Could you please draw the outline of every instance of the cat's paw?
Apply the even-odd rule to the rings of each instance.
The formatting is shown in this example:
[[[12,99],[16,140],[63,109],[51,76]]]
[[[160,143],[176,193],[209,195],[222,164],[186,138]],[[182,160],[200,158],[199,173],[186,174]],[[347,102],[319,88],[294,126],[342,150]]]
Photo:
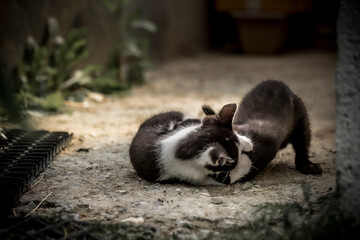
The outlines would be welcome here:
[[[297,165],[296,168],[301,172],[305,174],[313,174],[311,175],[321,174],[323,170],[322,169],[320,165],[320,164],[313,163],[309,161],[301,165]]]
[[[245,136],[240,135],[236,133],[237,138],[238,136],[239,144],[239,149],[245,152],[249,152],[253,150],[253,144],[249,138]]]

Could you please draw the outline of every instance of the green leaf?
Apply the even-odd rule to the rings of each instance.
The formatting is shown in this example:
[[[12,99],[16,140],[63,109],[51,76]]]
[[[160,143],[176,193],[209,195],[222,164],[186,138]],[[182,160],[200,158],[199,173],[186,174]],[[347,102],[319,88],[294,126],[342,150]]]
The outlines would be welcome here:
[[[88,76],[89,76],[95,73],[96,74],[98,73],[96,72],[101,72],[103,70],[103,66],[98,64],[90,64],[88,65],[82,70],[85,75]]]
[[[130,24],[132,28],[137,28],[153,33],[157,31],[157,29],[156,25],[152,22],[148,20],[135,20]]]
[[[46,96],[46,98],[42,101],[41,106],[45,109],[51,111],[56,111],[60,109],[62,107],[63,103],[63,97],[61,93],[60,92],[56,92],[51,94],[50,94]]]
[[[113,2],[115,1],[107,0],[101,0],[101,1],[105,6],[108,10],[109,11],[113,13],[116,11],[117,7],[117,5]]]
[[[101,0],[102,2],[108,10],[109,11],[117,16],[119,16],[123,14],[125,7],[133,0]]]
[[[141,58],[143,56],[143,52],[140,48],[136,42],[137,41],[128,41],[126,45],[125,49],[122,53],[123,56],[133,56]]]

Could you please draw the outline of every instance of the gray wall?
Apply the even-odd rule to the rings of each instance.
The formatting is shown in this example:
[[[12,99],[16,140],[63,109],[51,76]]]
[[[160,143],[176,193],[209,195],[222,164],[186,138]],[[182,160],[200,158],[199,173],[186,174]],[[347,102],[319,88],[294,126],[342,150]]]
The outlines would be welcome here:
[[[160,61],[179,56],[191,56],[207,48],[209,40],[208,35],[208,25],[207,0],[139,0],[139,5],[145,17],[155,22],[159,28],[158,33],[150,36],[153,48],[152,55]]]
[[[90,55],[83,63],[104,63],[107,58],[109,49],[113,42],[117,33],[117,27],[115,18],[109,13],[100,0],[0,0],[0,61],[6,63],[9,67],[13,67],[17,63],[21,57],[23,45],[28,35],[33,35],[37,40],[41,39],[43,29],[49,16],[55,16],[59,21],[62,35],[66,35],[70,28],[75,27],[87,27],[89,32],[87,38]],[[207,0],[135,0],[132,4],[137,7],[142,11],[144,17],[154,21],[158,26],[158,32],[149,36],[152,41],[151,50],[151,56],[158,61],[165,61],[169,59],[196,54],[206,48],[208,43],[207,30]]]
[[[337,119],[336,139],[337,149],[337,182],[338,192],[341,198],[343,207],[358,218],[360,221],[360,26],[360,1],[356,0],[342,0],[338,22],[338,60],[336,74]]]

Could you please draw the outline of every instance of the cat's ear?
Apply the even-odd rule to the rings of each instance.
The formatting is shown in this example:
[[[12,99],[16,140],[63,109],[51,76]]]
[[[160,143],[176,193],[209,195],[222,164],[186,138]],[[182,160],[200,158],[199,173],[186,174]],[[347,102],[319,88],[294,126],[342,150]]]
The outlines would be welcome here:
[[[205,114],[205,115],[209,116],[207,115],[214,115],[216,114],[214,110],[209,106],[208,105],[204,105],[203,104],[202,109]]]
[[[221,123],[224,127],[232,129],[232,123],[233,117],[236,111],[236,104],[232,103],[234,104],[228,104],[223,107],[218,114],[219,118],[219,119]]]

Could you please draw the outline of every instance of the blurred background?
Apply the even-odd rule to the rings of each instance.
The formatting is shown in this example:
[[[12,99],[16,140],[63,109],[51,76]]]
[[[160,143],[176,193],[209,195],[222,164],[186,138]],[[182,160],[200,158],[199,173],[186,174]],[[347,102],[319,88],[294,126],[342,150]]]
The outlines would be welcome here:
[[[191,57],[204,52],[223,52],[241,55],[248,54],[267,55],[307,49],[323,49],[336,51],[336,23],[339,0],[175,0],[31,0],[0,0],[0,52],[2,101],[6,107],[13,109],[15,105],[19,105],[23,108],[37,108],[51,110],[57,110],[64,99],[78,99],[82,96],[71,94],[81,86],[91,90],[106,93],[127,89],[134,84],[142,83],[144,70],[178,58]],[[9,91],[17,93],[8,95]]]
[[[118,222],[128,217],[148,215],[158,224],[179,226],[175,219],[193,219],[194,214],[203,212],[208,224],[219,226],[217,219],[246,219],[252,205],[267,202],[303,201],[300,184],[305,176],[293,175],[293,151],[289,149],[281,154],[259,182],[261,194],[246,194],[242,199],[226,190],[214,193],[231,198],[221,206],[221,214],[211,205],[212,213],[203,210],[204,201],[191,191],[182,191],[183,197],[168,206],[176,206],[177,215],[168,214],[171,209],[159,207],[159,195],[145,189],[130,165],[128,151],[131,140],[146,117],[168,110],[178,110],[194,117],[204,117],[200,107],[205,103],[217,110],[227,103],[238,103],[247,92],[263,80],[271,78],[283,81],[304,100],[311,120],[313,141],[310,156],[325,169],[322,177],[305,178],[314,188],[314,199],[334,191],[336,174],[335,165],[335,131],[336,121],[335,73],[337,53],[336,26],[340,0],[0,0],[0,137],[6,137],[1,131],[13,123],[30,128],[27,119],[35,119],[38,128],[50,131],[64,131],[73,133],[72,145],[59,161],[55,161],[38,187],[22,199],[16,212],[28,214],[35,208],[29,203],[40,202],[51,188],[55,190],[50,203],[36,211],[44,214],[58,212],[59,205],[62,212],[81,214],[81,219],[99,219]],[[351,73],[353,66],[344,60],[344,73]],[[115,211],[119,203],[125,207]],[[356,62],[358,55],[348,59]],[[346,105],[354,101],[345,98]],[[241,184],[238,193],[245,191]],[[116,189],[125,189],[124,195]]]
[[[129,2],[126,10],[128,14],[135,11],[140,11],[142,17],[151,21],[157,25],[158,31],[153,34],[143,34],[151,40],[150,54],[153,59],[160,62],[183,56],[191,56],[201,51],[208,50],[225,50],[240,53],[276,53],[282,51],[306,48],[335,48],[335,29],[339,0],[181,0],[134,0]],[[12,68],[21,58],[24,44],[29,35],[33,36],[37,41],[41,41],[48,18],[55,17],[59,23],[59,33],[64,36],[73,28],[87,27],[88,31],[86,37],[89,55],[83,63],[105,63],[112,45],[117,39],[119,32],[119,21],[115,13],[110,13],[103,0],[54,0],[50,1],[44,0],[1,0],[0,5],[0,52],[2,61]],[[111,1],[115,3],[121,0]]]

